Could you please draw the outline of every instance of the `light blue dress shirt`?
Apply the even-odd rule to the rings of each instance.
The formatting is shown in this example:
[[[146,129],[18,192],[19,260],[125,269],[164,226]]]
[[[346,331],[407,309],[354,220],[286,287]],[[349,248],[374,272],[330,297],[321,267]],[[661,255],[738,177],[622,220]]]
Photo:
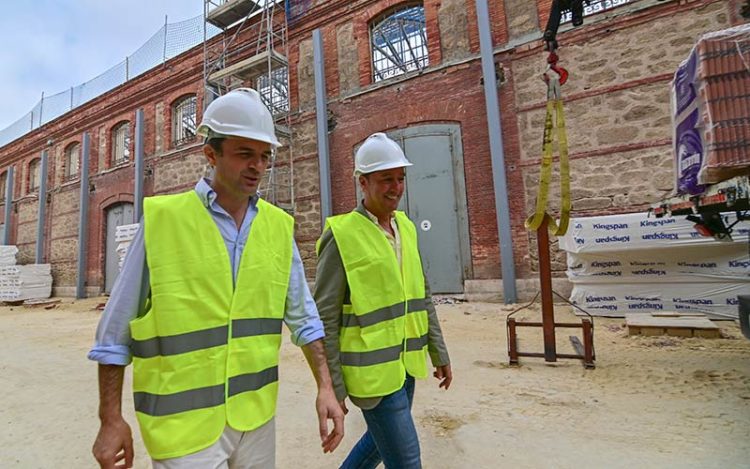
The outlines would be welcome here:
[[[132,359],[129,345],[131,341],[129,322],[144,313],[144,306],[150,294],[149,271],[146,259],[143,225],[142,221],[129,248],[122,269],[116,281],[97,328],[94,345],[87,357],[102,364],[127,365]],[[306,281],[302,261],[296,244],[293,240],[293,256],[285,309],[284,321],[291,332],[291,341],[300,347],[324,337],[324,330],[315,304]],[[224,240],[230,257],[234,281],[253,221],[257,213],[257,197],[252,198],[239,231],[234,220],[216,201],[217,195],[207,179],[203,178],[195,185],[195,190],[214,220]]]

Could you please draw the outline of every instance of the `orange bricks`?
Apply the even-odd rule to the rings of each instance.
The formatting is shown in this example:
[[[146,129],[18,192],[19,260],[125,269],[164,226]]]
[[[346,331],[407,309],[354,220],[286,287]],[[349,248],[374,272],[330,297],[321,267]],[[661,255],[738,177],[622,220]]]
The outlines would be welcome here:
[[[696,82],[701,112],[700,120],[704,126],[703,143],[705,152],[699,179],[702,184],[719,182],[739,174],[746,174],[750,169],[750,26],[743,26],[703,36],[697,44],[698,61]]]

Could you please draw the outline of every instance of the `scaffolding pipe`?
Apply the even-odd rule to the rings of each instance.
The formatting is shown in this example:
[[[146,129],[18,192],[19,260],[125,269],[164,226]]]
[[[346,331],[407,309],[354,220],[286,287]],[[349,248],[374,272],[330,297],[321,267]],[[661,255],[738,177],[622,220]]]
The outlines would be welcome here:
[[[48,164],[48,151],[43,149],[41,156],[40,180],[39,191],[39,200],[37,226],[37,230],[35,256],[35,264],[43,264],[44,244],[44,232],[46,217],[47,182]]]
[[[6,176],[5,206],[4,215],[3,240],[3,245],[10,245],[10,235],[11,223],[10,223],[13,200],[14,167],[10,166],[7,171]]]
[[[143,213],[143,196],[144,174],[144,112],[143,108],[139,108],[136,112],[135,127],[135,161],[134,202],[135,220],[139,223]]]
[[[313,38],[314,77],[315,85],[317,138],[319,162],[321,226],[325,223],[326,218],[332,215],[332,208],[329,149],[327,115],[327,105],[323,41],[320,29],[315,29],[312,34]]]
[[[88,132],[84,132],[82,139],[80,186],[78,245],[76,298],[81,299],[86,297],[85,289],[86,279],[86,256],[88,249],[88,234],[89,180],[89,168],[90,138]]]
[[[476,11],[479,33],[481,58],[490,147],[498,231],[500,242],[503,294],[505,303],[515,303],[517,299],[513,250],[509,209],[508,195],[499,104],[497,90],[497,82],[487,0],[476,0]]]

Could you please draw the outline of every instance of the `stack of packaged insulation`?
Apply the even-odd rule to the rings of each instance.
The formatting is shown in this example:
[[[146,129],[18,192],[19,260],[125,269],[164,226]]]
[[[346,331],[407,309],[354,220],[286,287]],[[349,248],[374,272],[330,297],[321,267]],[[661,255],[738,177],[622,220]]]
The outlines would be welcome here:
[[[750,233],[750,221],[741,221],[736,224],[732,243],[702,236],[694,230],[693,223],[682,217],[653,218],[647,213],[625,214],[571,219],[569,231],[559,239],[559,246],[567,252],[567,276],[573,285],[571,300],[596,316],[622,317],[633,313],[674,312],[702,313],[711,318],[737,319],[738,295],[750,292],[750,254],[748,248]],[[736,221],[735,213],[726,213],[730,222]]]
[[[117,243],[116,250],[118,257],[118,270],[122,271],[123,264],[129,247],[138,229],[139,223],[123,225],[116,227],[115,242]]]
[[[16,246],[0,246],[0,301],[21,301],[32,299],[50,298],[51,294],[52,284],[51,268],[50,264],[16,265],[16,257],[18,250]]]

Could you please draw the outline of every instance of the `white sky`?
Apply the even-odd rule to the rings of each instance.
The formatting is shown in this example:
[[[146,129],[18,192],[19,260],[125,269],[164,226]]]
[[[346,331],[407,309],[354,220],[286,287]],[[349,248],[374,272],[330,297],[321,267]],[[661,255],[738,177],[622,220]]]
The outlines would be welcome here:
[[[43,91],[47,95],[53,95],[89,80],[122,61],[136,50],[163,26],[166,14],[170,24],[203,14],[203,0],[0,0],[2,7],[0,17],[0,131],[30,111],[40,98]]]

